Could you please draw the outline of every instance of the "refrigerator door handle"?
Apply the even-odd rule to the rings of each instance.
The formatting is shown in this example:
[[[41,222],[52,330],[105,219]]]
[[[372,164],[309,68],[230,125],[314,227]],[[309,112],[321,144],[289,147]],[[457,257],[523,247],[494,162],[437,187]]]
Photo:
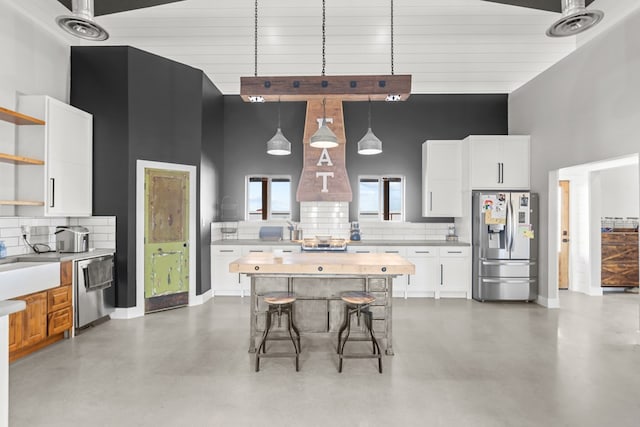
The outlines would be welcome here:
[[[511,230],[511,203],[510,198],[508,204],[507,202],[506,223],[505,227],[506,235],[506,250],[510,252],[511,251],[512,241],[513,235],[512,237]],[[509,253],[509,257],[510,259],[510,255]]]
[[[505,265],[512,266],[528,266],[536,264],[536,262],[534,261],[511,261],[507,260],[501,261],[490,261],[482,260],[481,263],[486,266],[501,266]]]
[[[498,184],[501,183],[501,163],[498,162],[497,165],[497,171],[498,173],[497,178],[497,182]]]
[[[511,284],[526,283],[532,283],[536,282],[537,279],[522,278],[523,279],[497,279],[483,278],[481,279],[483,283],[507,283]]]

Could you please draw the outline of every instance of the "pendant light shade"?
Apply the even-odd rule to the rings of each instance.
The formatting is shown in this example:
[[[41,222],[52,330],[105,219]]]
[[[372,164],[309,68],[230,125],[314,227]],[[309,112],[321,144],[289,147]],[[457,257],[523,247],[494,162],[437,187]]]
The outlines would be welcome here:
[[[317,131],[311,136],[310,141],[310,146],[316,148],[334,148],[338,146],[338,141],[336,136],[332,130],[327,126],[326,117],[326,100],[323,99],[323,117],[321,125]]]
[[[267,143],[267,153],[271,155],[287,155],[291,154],[291,143],[284,135],[281,130],[280,119],[280,104],[278,104],[278,125],[277,130],[275,134]]]
[[[371,123],[371,101],[369,101],[369,105],[368,122],[369,123],[368,130],[358,143],[358,153],[362,155],[371,155],[380,154],[382,151],[382,141],[372,132]]]

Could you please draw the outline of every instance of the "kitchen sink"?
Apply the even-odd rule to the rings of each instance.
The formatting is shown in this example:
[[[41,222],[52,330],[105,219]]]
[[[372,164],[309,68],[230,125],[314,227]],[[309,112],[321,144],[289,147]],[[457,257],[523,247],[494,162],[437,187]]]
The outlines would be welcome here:
[[[7,262],[0,264],[0,301],[9,299],[37,292],[58,286],[60,283],[60,262],[35,262],[14,260],[16,261]]]

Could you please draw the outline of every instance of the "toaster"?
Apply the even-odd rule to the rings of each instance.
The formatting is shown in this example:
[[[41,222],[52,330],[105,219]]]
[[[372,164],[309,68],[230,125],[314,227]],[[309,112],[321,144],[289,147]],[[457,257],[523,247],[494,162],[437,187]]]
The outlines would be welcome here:
[[[59,252],[68,252],[70,253],[85,252],[89,251],[89,231],[86,227],[80,226],[57,226],[55,231],[56,241],[56,250]]]

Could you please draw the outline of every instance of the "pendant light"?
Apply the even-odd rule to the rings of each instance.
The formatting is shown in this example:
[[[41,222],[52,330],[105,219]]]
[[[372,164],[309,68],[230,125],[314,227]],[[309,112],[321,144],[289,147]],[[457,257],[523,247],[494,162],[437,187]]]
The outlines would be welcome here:
[[[360,140],[357,144],[358,146],[358,153],[362,155],[371,155],[380,154],[382,151],[382,143],[380,139],[372,132],[371,121],[371,100],[369,100],[368,121],[368,129],[364,136]]]
[[[275,134],[267,143],[267,153],[271,155],[291,155],[291,143],[283,134],[281,130],[281,121],[280,106],[280,102],[278,102],[278,123],[277,130]]]
[[[326,115],[326,99],[323,99],[323,117],[321,125],[317,131],[311,136],[310,141],[310,146],[316,148],[334,148],[338,146],[338,141],[336,136],[332,130],[327,126]]]

